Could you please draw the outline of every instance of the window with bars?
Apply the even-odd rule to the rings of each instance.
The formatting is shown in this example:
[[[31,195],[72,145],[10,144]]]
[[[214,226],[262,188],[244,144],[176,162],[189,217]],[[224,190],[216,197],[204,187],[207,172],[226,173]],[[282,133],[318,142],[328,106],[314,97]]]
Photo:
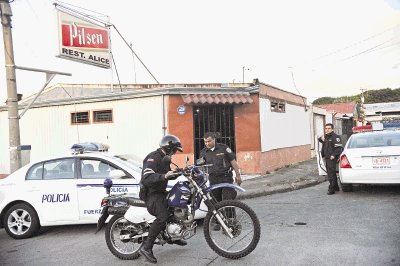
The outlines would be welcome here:
[[[112,110],[96,110],[98,111],[93,111],[93,122],[96,123],[100,123],[113,122],[113,115]]]
[[[89,115],[89,111],[84,111],[80,112],[75,112],[71,113],[71,124],[88,124],[90,122]]]
[[[273,101],[271,101],[270,106],[271,111],[274,112],[285,112],[285,103],[281,102]]]

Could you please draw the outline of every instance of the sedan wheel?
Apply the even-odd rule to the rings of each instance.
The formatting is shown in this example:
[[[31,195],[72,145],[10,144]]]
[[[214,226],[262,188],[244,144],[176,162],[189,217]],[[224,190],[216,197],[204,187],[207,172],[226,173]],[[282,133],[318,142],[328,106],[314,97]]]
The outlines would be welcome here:
[[[21,203],[11,207],[6,213],[4,221],[5,230],[12,238],[17,239],[21,239],[28,238],[34,235],[38,231],[39,227],[39,220],[37,215],[34,209],[28,205],[23,203]]]

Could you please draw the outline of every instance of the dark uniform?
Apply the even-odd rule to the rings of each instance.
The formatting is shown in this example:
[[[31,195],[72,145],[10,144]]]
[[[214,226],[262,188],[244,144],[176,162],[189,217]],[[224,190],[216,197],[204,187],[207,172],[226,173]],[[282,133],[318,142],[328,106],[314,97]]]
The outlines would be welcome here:
[[[210,185],[221,183],[233,183],[232,166],[230,162],[236,158],[235,154],[232,151],[226,144],[216,143],[213,150],[209,149],[206,147],[202,149],[199,156],[204,158],[207,164],[213,164],[209,169],[209,175]],[[235,199],[236,195],[236,190],[229,188],[222,188],[213,190],[213,194],[217,201],[220,201],[224,199]]]
[[[332,193],[332,192],[339,190],[338,181],[337,183],[336,165],[338,161],[340,155],[342,151],[342,145],[340,136],[332,132],[330,135],[326,134],[323,143],[321,151],[321,155],[325,160],[326,169],[328,177],[329,185],[328,191]],[[330,158],[333,154],[334,158],[332,161]]]
[[[167,193],[166,190],[168,182],[165,178],[166,173],[171,170],[169,165],[162,165],[162,158],[165,156],[161,149],[158,149],[152,152],[144,159],[141,183],[146,189],[146,194],[144,198],[148,212],[152,215],[156,217],[150,228],[148,237],[149,241],[146,243],[153,243],[160,232],[165,226],[169,215],[166,197]]]

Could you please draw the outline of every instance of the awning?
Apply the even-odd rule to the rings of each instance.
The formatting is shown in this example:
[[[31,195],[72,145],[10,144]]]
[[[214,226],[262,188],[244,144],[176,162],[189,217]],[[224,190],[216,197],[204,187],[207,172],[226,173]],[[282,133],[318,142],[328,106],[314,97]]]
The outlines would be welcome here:
[[[250,95],[236,94],[187,94],[182,96],[185,104],[242,104],[253,103],[253,101]]]

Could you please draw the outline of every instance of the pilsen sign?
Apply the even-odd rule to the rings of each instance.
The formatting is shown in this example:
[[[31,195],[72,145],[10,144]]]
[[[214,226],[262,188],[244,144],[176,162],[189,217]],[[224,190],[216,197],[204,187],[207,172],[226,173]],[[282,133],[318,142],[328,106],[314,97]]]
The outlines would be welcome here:
[[[84,63],[106,68],[110,68],[110,59],[109,32],[109,28],[102,27],[71,15],[58,11],[59,46],[59,52],[58,57],[79,61]]]

